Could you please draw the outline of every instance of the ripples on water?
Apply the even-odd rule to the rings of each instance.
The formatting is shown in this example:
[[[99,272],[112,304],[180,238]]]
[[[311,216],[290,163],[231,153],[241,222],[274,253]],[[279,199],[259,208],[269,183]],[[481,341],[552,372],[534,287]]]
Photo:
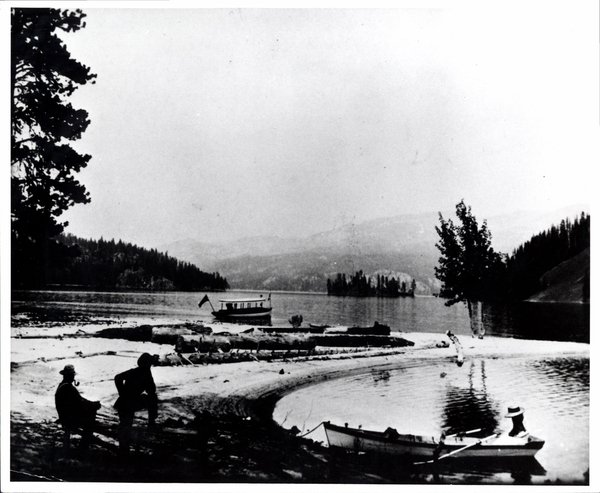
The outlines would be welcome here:
[[[400,432],[439,437],[443,430],[450,433],[481,428],[488,434],[510,430],[511,420],[503,417],[509,405],[525,406],[525,425],[530,433],[547,441],[532,463],[538,467],[529,471],[533,484],[558,479],[568,483],[583,482],[589,465],[589,359],[554,359],[532,360],[520,358],[508,358],[500,360],[473,360],[461,368],[451,363],[416,362],[393,371],[371,371],[359,376],[328,382],[300,390],[280,400],[273,417],[286,428],[296,426],[305,433],[323,421],[383,431],[390,425]],[[472,482],[511,483],[515,481],[510,472],[486,471],[470,468],[458,480]],[[327,442],[321,427],[309,436],[317,441]],[[447,474],[460,475],[460,470],[455,467]]]
[[[545,446],[536,456],[538,468],[517,473],[484,471],[479,467],[466,466],[457,471],[455,460],[445,476],[447,481],[486,483],[542,482],[559,479],[567,483],[587,481],[584,475],[589,468],[589,358],[507,359],[473,360],[461,367],[445,362],[414,362],[390,372],[372,371],[359,376],[337,380],[299,390],[280,401],[273,416],[288,429],[295,425],[305,432],[324,420],[382,430],[390,426],[407,433],[439,436],[442,430],[451,432],[482,427],[501,431],[511,426],[503,416],[509,404],[526,407],[525,424],[531,433],[546,440]],[[460,336],[470,336],[467,309],[461,304],[445,308],[443,300],[431,297],[388,299],[367,298],[363,299],[330,297],[320,294],[292,293],[273,293],[273,326],[289,326],[287,320],[294,314],[303,314],[304,325],[310,323],[349,326],[355,325],[370,326],[376,321],[388,325],[395,331],[445,333],[448,329]],[[105,317],[197,320],[211,323],[210,307],[206,304],[200,311],[196,305],[204,293],[117,293],[41,291],[25,292],[13,292],[13,314],[31,307]],[[589,305],[560,305],[523,303],[515,306],[484,306],[484,317],[489,335],[530,339],[589,342]],[[209,293],[212,302],[225,297],[242,297],[256,293]],[[319,428],[311,438],[325,442],[325,437]]]
[[[348,326],[356,325],[371,326],[376,321],[390,326],[392,330],[408,332],[432,332],[444,334],[448,329],[459,335],[470,335],[468,312],[462,303],[447,308],[444,304],[444,300],[432,297],[400,298],[355,298],[331,297],[323,294],[295,293],[273,293],[272,326],[289,326],[288,320],[292,315],[302,314],[305,326],[309,323]],[[14,291],[13,296],[13,310],[23,303],[33,302],[37,305],[54,307],[79,313],[110,317],[133,318],[137,317],[172,318],[212,321],[210,305],[206,304],[199,310],[197,304],[205,293],[169,292],[162,293],[128,292],[43,291]],[[589,328],[590,312],[589,305],[571,304],[522,303],[515,305],[484,305],[484,318],[489,335],[531,339],[589,342]],[[257,295],[252,292],[232,292],[228,293],[208,293],[214,306],[219,298],[238,298]]]

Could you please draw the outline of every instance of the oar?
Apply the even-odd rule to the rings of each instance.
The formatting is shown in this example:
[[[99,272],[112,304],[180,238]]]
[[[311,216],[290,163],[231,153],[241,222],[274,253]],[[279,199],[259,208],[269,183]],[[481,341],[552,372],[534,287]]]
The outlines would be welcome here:
[[[482,430],[481,428],[476,428],[478,429],[475,429],[463,432],[459,432],[452,434],[446,436],[445,438],[448,438],[456,436],[465,435],[466,435],[478,432]]]
[[[437,462],[438,461],[455,455],[468,449],[478,445],[486,441],[498,436],[500,434],[494,434],[484,438],[480,439],[473,443],[465,446],[432,460],[427,461],[415,462],[414,465],[419,465]]]

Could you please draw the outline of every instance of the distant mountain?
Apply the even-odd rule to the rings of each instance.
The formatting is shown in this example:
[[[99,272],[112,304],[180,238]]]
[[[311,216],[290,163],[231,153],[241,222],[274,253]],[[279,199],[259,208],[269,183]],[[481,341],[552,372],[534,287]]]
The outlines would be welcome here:
[[[327,278],[331,278],[339,272],[348,274],[361,270],[369,276],[378,271],[388,271],[407,279],[417,279],[417,293],[430,293],[439,291],[439,282],[435,279],[434,270],[440,254],[435,245],[439,239],[434,227],[439,224],[438,213],[429,213],[402,215],[348,225],[329,231],[301,238],[259,237],[247,238],[224,244],[210,244],[192,240],[180,241],[161,246],[161,250],[193,264],[207,272],[218,272],[227,279],[233,289],[288,290],[325,291]],[[574,218],[583,211],[590,212],[587,206],[575,206],[550,212],[520,212],[486,218],[492,236],[492,244],[497,251],[510,254],[513,250],[536,234],[567,218]],[[443,213],[445,219],[455,219],[454,211]],[[479,223],[486,219],[473,211]]]
[[[362,255],[341,255],[335,252],[314,250],[306,252],[266,256],[246,256],[223,260],[214,265],[215,270],[221,273],[227,272],[228,284],[237,289],[281,290],[298,291],[326,291],[327,278],[333,279],[339,272],[351,273],[360,269],[368,275],[377,274],[392,275],[409,284],[413,277],[417,279],[417,293],[428,293],[439,290],[439,284],[434,280],[432,267],[434,259],[408,254],[386,253]]]

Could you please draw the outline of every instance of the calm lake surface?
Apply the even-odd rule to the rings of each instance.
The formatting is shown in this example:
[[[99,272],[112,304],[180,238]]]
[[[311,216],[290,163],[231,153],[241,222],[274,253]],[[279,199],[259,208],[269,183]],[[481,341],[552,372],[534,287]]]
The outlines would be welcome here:
[[[283,398],[276,407],[274,419],[287,429],[296,426],[305,433],[324,421],[379,430],[392,426],[400,432],[438,436],[443,431],[452,432],[483,428],[492,432],[510,429],[510,420],[503,417],[508,406],[519,405],[525,408],[525,425],[530,433],[547,441],[532,462],[515,465],[472,465],[450,459],[448,467],[440,471],[439,482],[488,484],[543,483],[558,480],[568,484],[588,484],[590,383],[589,358],[544,357],[540,358],[508,357],[500,359],[468,359],[461,368],[449,361],[400,363],[398,369],[387,372],[372,371],[358,376],[330,381],[299,390]],[[292,315],[302,314],[305,326],[309,323],[348,326],[356,325],[371,326],[375,320],[398,331],[444,333],[450,329],[461,338],[470,337],[468,314],[465,305],[444,306],[444,300],[432,297],[389,299],[368,298],[364,299],[329,297],[323,294],[293,293],[273,293],[273,326],[289,326],[288,320]],[[158,321],[172,319],[211,322],[210,305],[196,306],[205,293],[113,293],[68,291],[13,291],[13,314],[31,308],[71,314],[126,319],[152,318]],[[534,340],[590,342],[590,305],[523,303],[515,306],[485,306],[484,314],[488,335]],[[254,296],[257,292],[208,293],[214,306],[219,299]],[[321,427],[308,437],[327,443]]]
[[[302,314],[305,327],[308,323],[347,326],[372,326],[375,321],[389,325],[392,330],[410,332],[431,332],[443,334],[449,329],[458,335],[470,335],[467,309],[462,303],[449,307],[444,306],[444,300],[432,297],[398,298],[356,298],[330,297],[324,294],[304,293],[278,293],[272,293],[273,310],[271,326],[289,326],[288,320],[293,315]],[[130,319],[140,318],[198,320],[208,322],[213,321],[210,305],[206,303],[200,310],[197,305],[205,293],[171,292],[157,293],[66,291],[13,291],[12,296],[13,312],[25,309],[30,303],[41,309],[55,309],[72,313],[111,318]],[[578,304],[522,303],[517,305],[484,306],[484,317],[488,335],[513,337],[526,339],[589,342],[590,306]],[[235,291],[226,293],[208,293],[211,302],[216,308],[219,299],[258,296],[256,292]]]

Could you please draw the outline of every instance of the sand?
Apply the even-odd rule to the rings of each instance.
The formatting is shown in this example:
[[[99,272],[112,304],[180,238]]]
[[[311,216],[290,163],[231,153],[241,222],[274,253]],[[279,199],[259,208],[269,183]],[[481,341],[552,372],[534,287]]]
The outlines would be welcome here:
[[[392,333],[415,343],[411,347],[361,349],[320,356],[206,365],[159,366],[152,369],[160,400],[158,421],[163,430],[157,435],[141,433],[141,451],[137,462],[127,468],[119,468],[114,433],[118,420],[113,404],[118,396],[113,379],[116,374],[135,366],[137,358],[144,352],[164,356],[175,351],[173,346],[93,337],[94,332],[107,327],[128,327],[158,322],[140,319],[127,322],[103,320],[55,324],[22,322],[12,329],[10,391],[12,480],[63,479],[82,481],[173,481],[177,477],[183,481],[237,482],[386,482],[381,478],[360,475],[357,471],[340,474],[318,445],[296,437],[274,425],[270,416],[278,399],[297,388],[326,380],[377,369],[401,368],[404,362],[415,359],[457,359],[457,350],[445,334],[421,333]],[[54,406],[54,392],[61,379],[59,372],[66,364],[73,364],[77,370],[78,389],[86,398],[102,402],[97,418],[103,429],[96,435],[105,443],[92,446],[92,458],[84,460],[62,457],[59,449],[61,431]],[[572,356],[589,357],[589,344],[488,337],[481,339],[462,336],[460,340],[465,360],[472,358]],[[242,332],[250,327],[224,324],[209,324],[214,331]],[[166,450],[177,440],[184,440],[165,458],[158,452]],[[197,471],[180,465],[199,462],[205,466]],[[144,415],[140,413],[138,423],[140,431],[144,426]],[[289,463],[282,462],[281,454],[285,454]],[[32,444],[28,436],[38,437]]]

